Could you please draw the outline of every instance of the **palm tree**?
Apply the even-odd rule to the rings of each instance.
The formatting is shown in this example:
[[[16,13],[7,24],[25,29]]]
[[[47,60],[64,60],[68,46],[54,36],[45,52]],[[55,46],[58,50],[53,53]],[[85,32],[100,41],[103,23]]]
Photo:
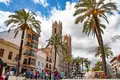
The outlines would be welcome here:
[[[83,66],[85,58],[81,57],[80,56],[81,67],[81,71],[83,71]]]
[[[73,63],[74,63],[77,69],[77,71],[79,71],[81,67],[80,68],[81,62],[81,58],[79,57],[77,57],[73,59]]]
[[[67,52],[67,51],[64,46],[65,44],[66,46],[66,43],[62,41],[62,38],[60,34],[55,34],[57,35],[53,36],[48,40],[47,39],[48,44],[47,44],[46,48],[50,46],[54,46],[53,47],[55,51],[55,55],[54,66],[54,70],[56,67],[56,58],[58,53],[58,55],[63,54],[64,56],[64,51]]]
[[[95,71],[103,71],[103,66],[102,68],[103,62],[101,61],[97,61],[95,64]]]
[[[19,74],[20,62],[21,58],[22,50],[23,43],[25,31],[29,29],[33,29],[34,28],[39,34],[40,30],[40,26],[41,22],[40,21],[35,19],[36,15],[36,14],[32,12],[28,12],[23,9],[22,10],[16,11],[15,10],[15,14],[9,15],[9,19],[5,21],[5,25],[7,26],[11,26],[10,27],[8,31],[9,33],[11,30],[11,29],[15,28],[15,32],[14,30],[15,35],[14,38],[16,37],[20,30],[21,32],[22,30],[21,42],[19,50],[18,67],[17,65],[18,69],[17,70],[17,77]]]
[[[91,61],[87,60],[89,59],[87,58],[84,59],[85,66],[87,70],[88,73],[90,67]]]
[[[68,72],[67,76],[69,77],[69,67],[70,63],[74,63],[73,60],[74,58],[71,56],[67,56],[69,55],[65,56],[61,62],[62,63],[63,62],[67,62],[68,63],[67,66],[68,64],[67,70],[68,68]]]
[[[105,57],[108,58],[109,58],[113,56],[113,52],[112,52],[110,47],[107,45],[104,46]],[[95,57],[102,57],[102,54],[100,50],[100,47],[98,47],[96,48]]]
[[[104,68],[105,75],[107,76],[106,62],[104,50],[103,45],[103,41],[101,33],[102,33],[101,26],[101,25],[105,27],[104,25],[100,23],[100,18],[103,18],[104,19],[109,23],[107,19],[107,17],[105,13],[107,13],[113,15],[114,15],[112,12],[112,10],[117,10],[116,3],[112,2],[109,2],[105,3],[105,0],[98,0],[100,1],[94,0],[80,0],[75,6],[76,10],[74,14],[74,16],[79,15],[75,21],[76,25],[77,24],[80,22],[84,22],[83,32],[90,34],[90,32],[93,32],[96,36],[98,41],[98,45],[99,44],[102,55],[102,59]]]

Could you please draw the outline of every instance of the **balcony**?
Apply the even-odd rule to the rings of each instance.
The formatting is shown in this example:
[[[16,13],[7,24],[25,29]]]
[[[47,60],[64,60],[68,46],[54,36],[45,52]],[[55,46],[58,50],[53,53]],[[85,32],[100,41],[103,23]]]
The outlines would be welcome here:
[[[32,34],[32,40],[36,40],[34,41],[38,42],[38,37],[34,34]]]
[[[28,65],[28,60],[24,58],[23,64]]]
[[[36,52],[32,50],[30,51],[26,50],[24,53],[24,55],[35,57],[36,57]]]

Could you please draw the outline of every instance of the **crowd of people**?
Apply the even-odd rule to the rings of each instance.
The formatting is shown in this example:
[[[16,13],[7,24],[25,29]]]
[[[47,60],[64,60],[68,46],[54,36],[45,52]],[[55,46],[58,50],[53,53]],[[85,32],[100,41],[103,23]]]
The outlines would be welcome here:
[[[54,80],[59,80],[65,78],[65,73],[63,70],[60,74],[57,70],[56,68],[53,72],[43,70],[40,72],[36,70],[28,70],[23,73],[20,73],[20,76],[23,76],[27,78],[28,79],[34,79],[39,80],[37,79],[51,80],[51,79]],[[9,76],[16,76],[16,69],[11,70],[13,71],[9,70],[8,69],[5,73],[5,80],[8,80]]]
[[[54,79],[52,80],[57,80],[61,79],[65,77],[65,74],[63,70],[60,74],[57,70],[56,68],[54,72],[49,72],[42,70],[42,72],[40,72],[36,70],[35,72],[27,70],[24,74],[24,75],[26,78],[35,79],[44,79],[49,80]]]

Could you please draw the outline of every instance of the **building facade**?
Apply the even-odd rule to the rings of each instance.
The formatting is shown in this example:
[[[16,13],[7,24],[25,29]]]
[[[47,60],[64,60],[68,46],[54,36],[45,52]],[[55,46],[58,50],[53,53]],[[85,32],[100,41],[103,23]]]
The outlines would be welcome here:
[[[8,70],[12,70],[11,69],[17,66],[17,61],[19,49],[19,46],[16,45],[12,43],[1,38],[0,39],[0,57],[3,61],[3,62],[7,64],[7,65],[6,69]]]
[[[53,38],[56,34],[58,34],[63,38],[60,40],[66,43],[66,45],[64,45],[64,47],[66,50],[67,51],[59,52],[58,53],[62,53],[58,55],[57,53],[57,55],[56,60],[57,58],[56,62],[56,66],[57,70],[61,73],[63,71],[67,74],[68,74],[68,70],[72,67],[70,67],[70,63],[64,61],[63,63],[63,59],[67,56],[72,56],[71,53],[71,36],[69,35],[62,36],[62,22],[59,21],[59,22],[56,21],[52,23],[52,34]],[[54,48],[52,48],[52,52],[53,60],[54,62],[55,56],[55,52]],[[58,49],[62,51],[62,49],[60,48]]]
[[[36,66],[37,70],[41,72],[41,71],[45,69],[46,63],[46,54],[42,49],[38,49],[37,53]]]
[[[110,63],[111,67],[114,74],[116,74],[116,69],[115,71],[116,67],[119,73],[120,71],[120,55],[116,56],[110,61]]]
[[[23,71],[21,72],[23,72],[27,70],[28,69],[35,69],[36,67],[36,61],[37,55],[36,57],[37,53],[37,52],[39,40],[40,35],[34,31],[30,28],[31,29],[26,30],[25,32],[23,46],[22,53],[21,58],[22,56],[21,61],[20,69]],[[10,33],[6,32],[8,31],[0,32],[0,38],[2,38],[11,42],[19,46],[20,46],[21,38],[22,31],[20,31],[16,37],[15,39],[14,36],[14,28],[13,31],[12,29]]]
[[[49,73],[50,74],[51,74],[53,65],[52,61],[53,57],[52,59],[51,47],[47,47],[49,48],[45,48],[44,51],[46,54],[46,62],[45,71]]]

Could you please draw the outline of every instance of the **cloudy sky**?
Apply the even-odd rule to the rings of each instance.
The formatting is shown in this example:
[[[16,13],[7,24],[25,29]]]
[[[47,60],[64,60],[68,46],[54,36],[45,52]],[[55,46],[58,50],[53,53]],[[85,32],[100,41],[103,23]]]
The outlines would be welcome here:
[[[74,6],[78,0],[0,0],[0,26],[3,28],[0,28],[0,31],[2,31],[6,29],[5,24],[4,26],[4,21],[8,19],[8,15],[13,14],[15,10],[19,10],[24,8],[25,9],[34,12],[38,15],[37,19],[38,19],[42,22],[41,27],[42,32],[41,33],[40,42],[39,46],[40,48],[42,44],[43,46],[47,43],[45,41],[50,38],[51,34],[52,26],[52,21],[53,23],[56,19],[59,23],[59,19],[63,24],[63,35],[68,34],[70,34],[72,37],[72,54],[75,58],[77,56],[89,58],[93,63],[100,58],[94,58],[94,53],[96,46],[98,46],[96,38],[91,35],[89,37],[83,33],[82,32],[82,23],[77,24],[79,25],[74,24],[75,17],[73,17],[74,10],[75,12]],[[114,53],[114,55],[116,55],[120,54],[120,40],[115,41],[117,42],[112,42],[111,38],[115,36],[116,35],[120,35],[120,14],[116,13],[115,12],[115,16],[110,15],[109,14],[108,19],[110,23],[111,24],[107,24],[107,23],[103,21],[104,25],[105,23],[107,27],[104,31],[103,40],[104,40],[104,44],[108,44],[112,49],[112,50]],[[116,2],[118,7],[118,10],[120,10],[120,0],[110,0]],[[109,0],[105,0],[107,1]]]

